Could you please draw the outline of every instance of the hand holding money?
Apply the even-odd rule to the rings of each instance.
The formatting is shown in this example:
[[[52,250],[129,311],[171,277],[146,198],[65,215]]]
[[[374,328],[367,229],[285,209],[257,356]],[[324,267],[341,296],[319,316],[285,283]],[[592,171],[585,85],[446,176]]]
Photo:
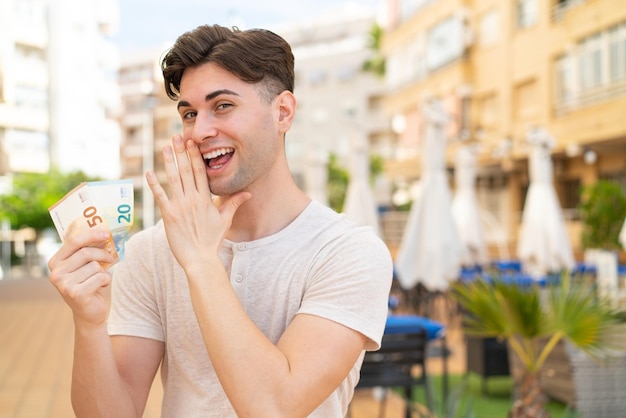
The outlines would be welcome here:
[[[62,241],[72,234],[87,228],[105,228],[111,235],[105,244],[105,249],[116,258],[116,262],[103,266],[107,268],[124,258],[124,246],[130,235],[130,229],[133,223],[134,200],[132,180],[118,180],[115,181],[85,182],[80,184],[49,209],[53,222]]]

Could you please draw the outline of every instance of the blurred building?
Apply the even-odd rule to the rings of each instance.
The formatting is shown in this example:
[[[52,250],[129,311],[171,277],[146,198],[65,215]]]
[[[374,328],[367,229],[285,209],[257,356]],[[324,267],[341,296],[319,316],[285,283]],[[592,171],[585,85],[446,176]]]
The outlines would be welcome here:
[[[60,2],[48,0],[0,0],[0,26],[3,32],[0,41],[0,176],[18,172],[47,172],[53,165],[64,171],[81,170],[90,175],[108,177],[118,177],[119,130],[113,116],[119,103],[115,78],[118,61],[117,49],[109,38],[115,31],[119,18],[117,0],[71,0]]]
[[[337,156],[339,164],[347,169],[350,165],[350,155],[356,144],[366,144],[370,154],[391,158],[395,146],[389,120],[383,112],[382,101],[386,93],[384,79],[362,69],[365,62],[373,56],[369,35],[376,22],[374,9],[353,4],[344,4],[317,17],[272,28],[290,43],[294,52],[296,77],[295,93],[298,100],[298,111],[292,128],[287,135],[286,146],[292,174],[301,187],[311,196],[322,200],[325,187],[326,164],[331,153]],[[377,196],[381,206],[390,204],[390,194],[384,184],[379,184]]]
[[[182,124],[174,102],[167,97],[163,85],[163,80],[159,64],[159,59],[168,46],[123,54],[119,74],[119,85],[123,106],[120,124],[122,131],[122,141],[120,149],[121,177],[133,179],[135,194],[135,212],[139,227],[151,226],[159,217],[158,211],[145,179],[146,169],[154,170],[162,183],[166,183],[162,154],[163,147],[169,143],[174,134],[182,132]]]
[[[455,120],[449,131],[448,163],[451,170],[455,148],[461,139],[479,141],[482,150],[477,185],[481,208],[493,216],[513,249],[516,239],[528,181],[528,147],[525,140],[529,127],[543,127],[556,138],[556,146],[552,151],[555,185],[568,222],[569,231],[575,250],[579,250],[580,228],[575,209],[580,199],[579,187],[602,178],[612,178],[626,188],[626,49],[626,10],[620,0],[519,0],[503,2],[498,0],[387,0],[388,14],[383,50],[387,60],[386,78],[390,91],[384,102],[387,114],[398,120],[398,146],[396,155],[387,167],[388,174],[399,185],[418,179],[420,171],[415,153],[420,136],[421,117],[419,107],[424,98],[432,96],[440,97]]]

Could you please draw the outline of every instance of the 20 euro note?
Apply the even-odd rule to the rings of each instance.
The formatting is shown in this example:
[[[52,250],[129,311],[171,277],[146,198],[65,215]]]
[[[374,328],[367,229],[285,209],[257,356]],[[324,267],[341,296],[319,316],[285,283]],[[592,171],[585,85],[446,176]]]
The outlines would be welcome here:
[[[111,234],[111,238],[105,244],[105,248],[118,260],[124,258],[124,252],[125,244],[129,237],[134,217],[134,197],[132,180],[126,178],[125,180],[105,181],[82,183],[72,190],[63,198],[49,209],[54,224],[62,240],[70,234],[83,228],[91,228],[95,227],[104,228]]]
[[[120,180],[89,182],[87,184],[89,190],[90,196],[98,210],[99,215],[103,217],[112,232],[116,250],[120,260],[124,260],[124,252],[125,244],[130,236],[130,232],[134,221],[134,194],[133,183],[131,179],[124,179]]]
[[[115,248],[114,239],[110,229],[105,220],[100,214],[91,196],[90,190],[87,183],[81,183],[73,189],[60,200],[48,209],[56,229],[62,241],[64,241],[73,234],[86,228],[101,228],[109,232],[109,238],[101,245],[116,259],[111,264],[101,263],[103,267],[107,268],[116,263],[119,259],[118,253]]]

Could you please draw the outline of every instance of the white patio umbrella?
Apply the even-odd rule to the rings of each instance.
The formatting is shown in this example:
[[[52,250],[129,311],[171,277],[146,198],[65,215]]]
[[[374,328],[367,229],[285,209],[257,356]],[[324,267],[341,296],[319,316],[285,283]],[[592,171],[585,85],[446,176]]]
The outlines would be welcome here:
[[[563,216],[553,184],[553,169],[550,150],[554,145],[554,139],[544,128],[532,128],[527,135],[527,139],[531,146],[529,161],[529,174],[530,182],[523,210],[522,220],[517,249],[517,253],[525,271],[535,277],[539,277],[549,272],[557,272],[564,268],[569,269],[573,268],[575,264],[571,244],[566,230]]]
[[[475,190],[476,170],[476,163],[478,148],[478,144],[462,144],[455,155],[455,183],[456,187],[452,203],[452,213],[463,247],[461,258],[461,264],[468,266],[483,265],[488,261],[487,250],[481,225],[480,212]]]
[[[379,237],[382,237],[381,232],[380,220],[376,200],[369,182],[369,159],[367,146],[361,141],[353,146],[350,162],[350,179],[346,193],[343,212],[352,220],[357,224],[371,226]]]
[[[425,126],[421,154],[423,170],[420,181],[420,195],[413,203],[398,251],[396,262],[396,271],[399,283],[405,290],[421,283],[429,290],[447,290],[450,282],[458,278],[460,269],[460,260],[462,247],[451,211],[451,197],[445,167],[445,153],[446,141],[445,130],[449,118],[440,100],[432,98],[426,101],[422,107]]]

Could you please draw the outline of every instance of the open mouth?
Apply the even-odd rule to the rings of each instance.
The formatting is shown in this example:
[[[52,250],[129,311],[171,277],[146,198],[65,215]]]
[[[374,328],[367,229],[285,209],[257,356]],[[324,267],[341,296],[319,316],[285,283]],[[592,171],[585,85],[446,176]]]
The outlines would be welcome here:
[[[230,160],[234,152],[234,148],[221,148],[202,155],[208,168],[213,169],[219,169]]]

